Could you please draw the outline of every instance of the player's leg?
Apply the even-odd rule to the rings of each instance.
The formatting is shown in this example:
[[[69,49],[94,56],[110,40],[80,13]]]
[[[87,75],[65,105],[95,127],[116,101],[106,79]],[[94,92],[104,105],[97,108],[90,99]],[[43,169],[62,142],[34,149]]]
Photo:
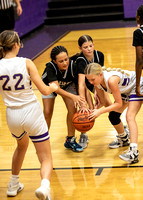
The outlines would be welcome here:
[[[25,155],[26,152],[28,147],[29,142],[29,138],[27,134],[26,134],[19,140],[17,140],[17,146],[13,155],[12,162],[12,171],[11,180],[8,185],[7,194],[7,196],[16,196],[19,191],[21,191],[24,187],[24,185],[23,184],[19,182],[19,175],[22,165]]]
[[[32,141],[33,142],[36,149],[36,152],[41,165],[40,176],[41,174],[41,186],[34,192],[36,192],[36,196],[40,199],[46,199],[46,198],[50,200],[50,179],[52,171],[52,159],[50,145],[48,128],[47,124],[45,120],[41,106],[39,102],[33,102],[28,108],[28,114],[25,120],[25,124],[26,130],[29,134],[29,136]]]
[[[109,148],[116,148],[124,146],[128,146],[129,144],[129,134],[128,129],[127,131],[125,126],[124,128],[124,126],[120,118],[120,117],[124,110],[128,107],[128,102],[127,104],[124,100],[123,103],[122,108],[119,109],[115,111],[110,112],[109,115],[109,119],[112,125],[113,125],[117,132],[118,133],[117,138],[117,139],[109,144]]]
[[[51,200],[50,189],[50,181],[52,173],[53,167],[52,162],[52,158],[50,144],[50,140],[45,140],[47,141],[39,142],[34,142],[34,147],[35,145],[37,155],[40,163],[41,165],[40,171],[41,179],[41,185],[35,192],[36,196],[40,199],[46,199]]]
[[[43,106],[43,110],[44,116],[48,126],[48,128],[50,128],[52,116],[53,114],[54,105],[55,101],[55,96],[52,94],[51,94],[47,96],[42,95]]]
[[[73,100],[65,97],[63,97],[63,99],[65,103],[67,110],[67,123],[68,135],[66,139],[66,141],[64,145],[66,148],[71,149],[76,152],[78,152],[83,151],[82,145],[81,147],[76,141],[75,134],[75,128],[72,122],[72,119],[76,111],[77,111],[74,105],[74,104]]]
[[[133,101],[129,102],[129,105],[127,110],[126,117],[130,133],[130,146],[129,151],[119,156],[122,159],[126,161],[134,163],[138,162],[139,155],[138,150],[138,145],[137,147],[138,141],[138,129],[137,124],[135,119],[137,114],[139,111],[141,107],[142,103],[142,101]]]

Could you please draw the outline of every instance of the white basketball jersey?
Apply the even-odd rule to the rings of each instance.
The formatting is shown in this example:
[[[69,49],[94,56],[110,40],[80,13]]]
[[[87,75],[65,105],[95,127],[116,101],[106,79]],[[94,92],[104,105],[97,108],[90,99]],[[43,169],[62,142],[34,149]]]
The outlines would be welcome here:
[[[33,101],[37,100],[37,98],[34,93],[32,89],[30,76],[29,75],[27,71],[26,64],[26,58],[18,57],[13,57],[15,58],[5,59],[4,58],[0,60],[0,92],[3,98],[4,102],[7,107],[18,107],[29,103]]]
[[[134,87],[136,83],[136,76],[134,71],[132,71],[124,70],[125,73],[123,73],[119,71],[111,71],[107,72],[106,70],[104,71],[103,72],[104,80],[107,88],[107,92],[110,93],[112,93],[109,87],[108,82],[109,78],[115,75],[120,77],[120,81],[118,85],[120,90],[121,94],[126,94],[126,95],[130,93]],[[97,86],[100,88],[101,90],[101,86]]]

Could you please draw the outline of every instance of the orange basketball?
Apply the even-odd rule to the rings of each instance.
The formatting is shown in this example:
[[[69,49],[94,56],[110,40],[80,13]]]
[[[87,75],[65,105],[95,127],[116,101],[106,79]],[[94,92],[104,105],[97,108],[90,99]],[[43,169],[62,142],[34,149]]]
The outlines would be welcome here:
[[[81,132],[86,132],[88,131],[93,127],[95,120],[90,121],[88,117],[90,116],[87,114],[87,112],[82,113],[76,112],[73,117],[72,121],[74,125],[75,129]],[[90,112],[89,113],[90,115]]]

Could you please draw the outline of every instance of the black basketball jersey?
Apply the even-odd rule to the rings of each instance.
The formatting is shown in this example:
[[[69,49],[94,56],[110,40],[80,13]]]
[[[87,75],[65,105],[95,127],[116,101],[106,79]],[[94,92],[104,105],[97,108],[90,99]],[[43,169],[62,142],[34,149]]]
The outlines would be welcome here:
[[[143,24],[140,28],[136,29],[133,33],[133,44],[132,45],[136,47],[137,46],[142,46],[143,48]]]
[[[47,85],[51,82],[56,81],[58,81],[60,88],[64,89],[72,83],[74,82],[77,86],[78,82],[77,77],[78,77],[77,74],[77,69],[74,62],[71,60],[70,60],[68,69],[64,71],[60,71],[58,67],[53,61],[46,63],[46,67],[42,75],[42,79],[45,84]]]
[[[77,66],[78,74],[85,74],[84,71],[87,65],[90,63],[83,54],[82,52],[76,60],[76,61]],[[94,49],[94,53],[93,62],[95,63],[99,63],[102,67],[104,64],[104,54],[102,52],[95,50]],[[89,90],[92,91],[93,91],[94,86],[88,82],[90,81],[87,80],[87,78],[85,78],[86,85]]]

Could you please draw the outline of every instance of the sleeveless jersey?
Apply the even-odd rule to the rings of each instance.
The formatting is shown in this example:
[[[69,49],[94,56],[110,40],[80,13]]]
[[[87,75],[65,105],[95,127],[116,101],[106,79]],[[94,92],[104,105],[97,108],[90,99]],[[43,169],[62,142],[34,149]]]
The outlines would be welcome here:
[[[86,58],[82,52],[77,58],[76,61],[77,66],[78,74],[85,74],[84,72],[87,65],[90,63]],[[94,53],[93,62],[95,63],[99,63],[102,67],[104,64],[104,54],[102,52],[95,50],[94,49]],[[88,89],[92,92],[93,92],[94,85],[93,87],[92,83],[91,85],[85,76],[85,82]]]
[[[143,25],[141,25],[141,27],[135,30],[133,34],[133,41],[132,45],[136,47],[137,46],[142,46],[143,48]]]
[[[120,89],[121,94],[129,95],[134,87],[135,87],[136,81],[136,76],[134,71],[132,71],[124,70],[125,73],[123,73],[119,71],[111,71],[107,72],[106,70],[104,71],[103,72],[104,80],[107,88],[107,92],[110,93],[112,93],[109,87],[108,82],[109,78],[115,75],[119,77],[120,77],[120,81],[118,85],[119,87],[119,91]],[[96,86],[100,89],[104,89],[105,90],[101,85]]]
[[[69,66],[67,70],[63,71],[60,71],[57,65],[53,62],[52,61],[47,63],[46,66],[46,67],[42,75],[42,79],[45,84],[47,85],[51,82],[56,81],[58,81],[60,88],[65,89],[71,84],[74,82],[76,84],[78,84],[77,75],[75,63],[71,60],[70,61]]]
[[[27,71],[26,64],[26,58],[18,57],[13,57],[15,58],[5,59],[4,58],[0,60],[0,92],[3,98],[4,102],[7,107],[18,107],[29,103],[33,101],[37,100],[37,98],[34,93],[32,89],[30,76],[29,75]]]

